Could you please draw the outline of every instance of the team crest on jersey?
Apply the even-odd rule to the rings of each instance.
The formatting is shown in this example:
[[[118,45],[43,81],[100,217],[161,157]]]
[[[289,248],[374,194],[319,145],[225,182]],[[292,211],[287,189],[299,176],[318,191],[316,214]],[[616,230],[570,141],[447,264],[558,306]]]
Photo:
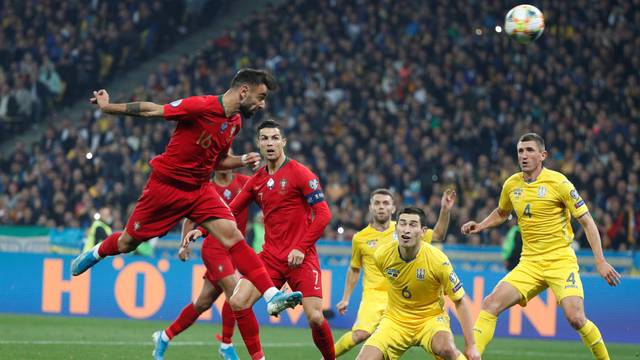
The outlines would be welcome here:
[[[422,269],[420,268],[416,270],[416,279],[419,280],[424,280],[425,278],[425,269]]]
[[[135,221],[134,224],[134,229],[135,231],[139,231],[141,227],[140,223],[137,221]]]
[[[517,200],[521,197],[522,193],[522,189],[521,188],[517,188],[513,190],[513,195],[516,200]]]
[[[393,269],[386,269],[385,272],[385,274],[389,277],[396,279],[399,275],[399,270]]]
[[[367,246],[369,246],[371,248],[375,248],[377,245],[377,240],[373,239],[375,240],[368,240],[367,242]]]
[[[272,179],[274,178],[270,178],[267,182],[267,186],[269,190],[273,189],[273,187],[275,183],[276,182]]]
[[[540,186],[537,193],[538,197],[543,198],[546,196],[547,190],[545,186]]]
[[[225,132],[225,131],[228,127],[228,122],[224,122],[226,123],[221,124],[220,128],[220,132],[221,134]]]
[[[313,190],[317,190],[319,186],[319,181],[317,179],[313,179],[309,181],[309,187]]]
[[[398,241],[398,237],[397,233],[394,232],[392,236],[392,240],[394,241]]]
[[[181,99],[177,100],[176,100],[172,102],[170,102],[170,105],[175,108],[179,106],[183,100]]]
[[[225,189],[223,193],[223,195],[227,200],[231,200],[232,193],[229,189]]]

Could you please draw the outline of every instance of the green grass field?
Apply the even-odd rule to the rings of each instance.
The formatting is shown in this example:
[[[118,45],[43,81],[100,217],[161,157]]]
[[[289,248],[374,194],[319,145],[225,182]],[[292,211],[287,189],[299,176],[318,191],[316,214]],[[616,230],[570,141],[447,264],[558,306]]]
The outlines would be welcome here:
[[[0,359],[151,359],[152,344],[151,335],[154,331],[166,327],[169,323],[162,321],[147,321],[73,318],[35,316],[0,315]],[[544,341],[497,338],[493,341],[490,347],[483,359],[512,360],[592,359],[587,349],[579,342]],[[305,329],[291,328],[261,327],[261,338],[267,359],[287,360],[300,359],[319,359],[320,355],[312,343],[310,331]],[[219,324],[198,323],[179,336],[173,341],[166,354],[166,359],[216,359],[216,346],[213,334],[220,331]],[[631,359],[640,360],[640,346],[624,344],[608,344],[611,359],[620,360]],[[402,359],[422,359],[429,358],[421,349],[413,348]],[[249,358],[238,333],[234,337],[241,359]],[[354,349],[341,359],[354,359],[359,349]],[[334,331],[334,338],[340,336],[344,331]],[[460,344],[462,339],[457,337],[456,341]]]

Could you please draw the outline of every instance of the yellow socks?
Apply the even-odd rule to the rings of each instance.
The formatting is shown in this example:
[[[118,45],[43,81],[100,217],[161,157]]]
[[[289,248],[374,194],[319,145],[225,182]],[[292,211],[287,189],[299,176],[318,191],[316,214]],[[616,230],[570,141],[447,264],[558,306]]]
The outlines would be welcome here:
[[[465,355],[461,353],[456,359],[457,360],[467,360],[467,359]]]
[[[599,330],[595,324],[588,320],[587,320],[586,324],[580,329],[578,331],[584,343],[590,350],[596,359],[601,360],[610,360],[606,347]]]
[[[497,321],[497,317],[490,313],[486,311],[482,310],[479,314],[478,318],[476,321],[473,331],[477,349],[482,354],[486,347],[493,337]]]
[[[339,340],[335,343],[335,353],[336,357],[338,357],[342,355],[348,351],[356,346],[355,342],[353,340],[352,331],[349,331],[341,336]]]

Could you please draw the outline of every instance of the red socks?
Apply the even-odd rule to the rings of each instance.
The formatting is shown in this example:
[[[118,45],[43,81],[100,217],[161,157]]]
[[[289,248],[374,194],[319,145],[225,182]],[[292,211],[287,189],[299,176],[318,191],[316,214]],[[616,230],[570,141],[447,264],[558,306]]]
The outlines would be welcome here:
[[[121,253],[118,249],[118,239],[123,232],[115,232],[110,235],[101,242],[97,252],[102,259],[103,257],[116,255]]]
[[[253,360],[262,358],[265,354],[262,351],[259,336],[259,326],[256,318],[251,308],[232,312],[236,320],[236,321],[244,342]]]
[[[311,327],[313,340],[316,346],[320,351],[323,356],[323,360],[335,360],[335,351],[332,333],[326,318],[320,327]]]
[[[232,342],[232,337],[234,332],[234,328],[236,323],[235,317],[231,308],[227,300],[225,302],[222,309],[222,337],[221,341],[224,343],[229,344]]]
[[[200,314],[196,311],[192,302],[183,309],[178,317],[165,331],[165,332],[170,339],[179,334],[183,331],[189,327],[196,321]]]
[[[228,249],[230,255],[233,263],[237,270],[245,276],[259,291],[262,294],[274,285],[263,264],[252,248],[251,249],[244,240],[238,242]]]

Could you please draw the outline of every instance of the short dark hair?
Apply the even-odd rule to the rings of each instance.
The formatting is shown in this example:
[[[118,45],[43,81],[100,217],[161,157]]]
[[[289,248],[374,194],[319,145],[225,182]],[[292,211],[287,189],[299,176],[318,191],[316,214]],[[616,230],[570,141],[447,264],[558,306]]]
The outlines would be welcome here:
[[[420,207],[408,206],[410,207],[405,207],[399,212],[398,212],[396,220],[400,220],[399,219],[402,214],[414,214],[419,215],[420,223],[421,227],[423,227],[427,226],[426,223],[426,214],[423,209],[419,208]]]
[[[394,195],[393,194],[389,189],[383,188],[378,188],[372,192],[370,196],[370,200],[372,200],[375,195],[385,195],[389,196],[393,199],[394,199]]]
[[[274,120],[270,119],[268,119],[259,124],[259,125],[257,129],[258,134],[262,129],[267,128],[274,128],[278,129],[283,137],[284,137],[284,132],[282,128],[281,124]]]
[[[268,72],[264,70],[254,69],[249,68],[245,68],[238,71],[234,77],[231,82],[231,88],[236,88],[244,84],[253,85],[253,86],[263,84],[270,90],[274,91],[277,90],[278,86],[276,79]]]
[[[519,138],[518,142],[533,141],[535,141],[538,145],[540,149],[544,151],[545,149],[545,142],[543,138],[539,135],[536,133],[526,133]]]

